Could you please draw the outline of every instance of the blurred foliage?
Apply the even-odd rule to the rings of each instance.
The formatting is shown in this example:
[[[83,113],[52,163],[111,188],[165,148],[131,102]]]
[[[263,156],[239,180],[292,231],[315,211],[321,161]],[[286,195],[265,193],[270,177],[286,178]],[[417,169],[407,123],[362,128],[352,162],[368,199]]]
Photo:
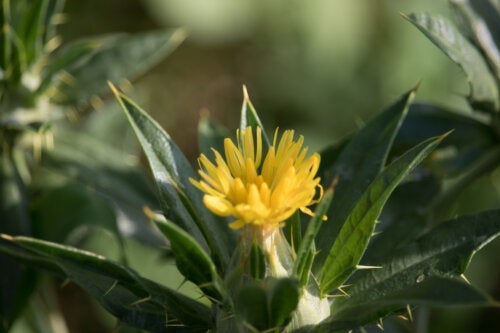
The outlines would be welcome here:
[[[235,240],[224,232],[225,222],[203,224],[191,215],[205,211],[193,191],[185,198],[160,181],[161,175],[170,173],[171,153],[188,157],[180,170],[188,170],[198,152],[196,125],[201,112],[198,139],[201,152],[221,145],[220,139],[230,133],[220,122],[231,128],[238,126],[241,84],[249,86],[266,127],[292,127],[305,135],[313,151],[323,147],[321,175],[326,187],[340,175],[336,196],[328,212],[337,223],[322,230],[304,227],[302,235],[323,249],[312,264],[313,243],[303,247],[299,266],[293,272],[302,284],[308,281],[309,270],[327,269],[319,281],[325,293],[345,282],[353,282],[352,297],[334,303],[335,315],[312,331],[361,326],[409,303],[421,305],[412,324],[391,317],[385,323],[386,331],[496,331],[498,309],[456,311],[428,309],[425,305],[447,305],[454,301],[446,296],[455,295],[464,303],[485,304],[487,297],[453,277],[464,272],[473,253],[498,233],[498,211],[500,207],[499,2],[492,0],[418,1],[302,1],[154,0],[67,1],[63,15],[61,0],[3,0],[0,66],[0,205],[1,234],[29,236],[86,249],[116,261],[30,238],[2,238],[1,251],[75,282],[120,320],[119,332],[138,332],[126,324],[154,331],[164,330],[165,313],[200,332],[213,325],[206,304],[228,299],[218,277],[227,265]],[[13,332],[89,331],[83,319],[70,320],[76,311],[63,307],[69,296],[54,291],[59,283],[40,275],[2,254],[0,266],[8,268],[1,280],[1,331],[7,331],[21,314]],[[132,104],[126,104],[129,113],[143,114],[144,120],[130,119],[137,133],[149,134],[140,140],[149,158],[160,195],[159,204],[140,166],[135,137],[116,104],[103,102],[109,94],[107,79],[128,90],[128,80],[139,78],[137,89],[153,115],[170,132],[166,146],[149,144],[165,134],[160,128],[149,127],[148,118]],[[284,326],[296,302],[291,296],[279,316],[270,316],[271,306],[253,314],[254,306],[297,292],[296,282],[287,279],[249,285],[234,296],[238,316],[260,328]],[[500,243],[496,240],[466,269],[467,277],[499,300],[497,257]],[[180,272],[173,266],[164,239],[145,217],[142,206],[159,209],[178,226],[158,224],[171,242]],[[77,296],[102,330],[113,330],[115,318],[97,311],[95,303],[72,284]],[[420,79],[419,100],[409,106],[409,94],[364,125],[385,102]],[[357,247],[347,241],[344,221],[367,233],[381,214],[375,231],[383,233],[363,240]],[[393,265],[403,271],[400,275],[381,269],[368,274],[344,263],[349,256],[365,265]],[[404,177],[431,149],[418,143],[454,130],[409,176]],[[159,27],[184,26],[191,36],[182,48],[162,62],[184,37],[184,30],[159,31]],[[424,251],[434,254],[428,259],[418,258],[417,268],[424,268],[425,283],[419,284],[420,271],[407,265]],[[422,148],[398,167],[390,163],[414,146]],[[263,277],[259,250],[255,248],[252,278]],[[452,257],[436,250],[447,239],[454,252]],[[326,258],[334,246],[353,250],[344,254]],[[370,217],[356,224],[353,217],[363,211]],[[195,257],[183,247],[201,245]],[[186,181],[186,173],[173,177],[175,185]],[[374,192],[382,198],[378,204],[367,203]],[[453,239],[463,239],[463,245],[452,247]],[[193,230],[194,243],[182,230]],[[249,124],[259,118],[249,113]],[[108,288],[118,280],[119,289]],[[191,281],[179,288],[184,278]],[[197,265],[211,272],[209,277]],[[386,278],[387,284],[373,283]],[[64,21],[64,29],[54,29]],[[202,213],[206,222],[213,218]],[[443,14],[419,14],[423,11]]]

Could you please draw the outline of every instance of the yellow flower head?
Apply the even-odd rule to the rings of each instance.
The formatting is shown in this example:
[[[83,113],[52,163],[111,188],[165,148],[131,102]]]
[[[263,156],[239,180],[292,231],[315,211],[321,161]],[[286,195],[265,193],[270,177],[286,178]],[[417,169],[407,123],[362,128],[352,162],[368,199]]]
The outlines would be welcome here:
[[[250,126],[244,130],[236,132],[237,140],[237,146],[228,137],[224,141],[225,159],[214,148],[215,160],[215,165],[202,153],[198,160],[200,165],[199,173],[201,177],[200,181],[190,179],[191,183],[205,193],[203,201],[207,208],[215,214],[221,216],[234,216],[237,220],[230,224],[231,228],[238,229],[248,224],[256,226],[279,226],[298,209],[310,215],[313,215],[308,206],[319,201],[322,195],[322,188],[319,184],[320,178],[315,176],[320,164],[320,155],[315,153],[306,158],[308,147],[302,147],[304,139],[302,135],[294,142],[294,130],[286,130],[277,145],[278,131],[276,130],[272,146],[268,150],[263,160],[262,136],[261,128],[257,126],[255,136]],[[318,188],[320,198],[314,199]]]

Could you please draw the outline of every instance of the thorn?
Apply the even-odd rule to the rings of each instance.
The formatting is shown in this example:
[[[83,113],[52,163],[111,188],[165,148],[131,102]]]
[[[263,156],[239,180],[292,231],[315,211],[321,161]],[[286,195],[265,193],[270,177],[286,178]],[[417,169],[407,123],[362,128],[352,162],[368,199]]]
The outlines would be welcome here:
[[[165,222],[167,221],[163,215],[156,213],[153,211],[147,206],[143,206],[143,211],[146,216],[151,220],[159,222]]]
[[[379,224],[383,222],[380,220],[375,220],[375,224]]]
[[[382,331],[384,330],[382,318],[379,318],[378,322],[376,326],[382,330]]]
[[[409,318],[403,315],[398,315],[397,317],[403,320],[408,321],[409,321]]]
[[[118,280],[115,280],[109,289],[105,292],[103,296],[107,296],[118,284]]]
[[[378,232],[374,232],[371,234],[371,238],[372,237],[376,236],[382,233],[382,231],[376,231]]]
[[[63,288],[68,285],[71,281],[70,279],[66,278],[61,284],[60,288],[62,289]]]
[[[406,308],[409,318],[410,321],[413,322],[413,317],[411,309],[409,304],[407,304]]]
[[[344,285],[339,287],[338,286],[338,290],[345,296],[350,297],[350,296],[343,288],[349,287],[351,285]]]
[[[11,236],[6,234],[0,234],[0,238],[6,239],[6,240],[10,241],[14,241],[14,237]]]
[[[142,303],[150,301],[153,298],[149,295],[148,297],[141,299],[138,300],[130,304],[130,306],[134,306],[139,304]]]
[[[381,266],[374,266],[360,265],[356,265],[356,269],[362,270],[365,269],[379,269],[384,267]]]
[[[470,281],[468,280],[464,274],[461,274],[460,277],[461,278],[468,284],[471,285]]]
[[[249,103],[250,101],[249,95],[247,89],[246,85],[244,84],[242,88],[243,89],[243,93],[244,101],[245,102]]]

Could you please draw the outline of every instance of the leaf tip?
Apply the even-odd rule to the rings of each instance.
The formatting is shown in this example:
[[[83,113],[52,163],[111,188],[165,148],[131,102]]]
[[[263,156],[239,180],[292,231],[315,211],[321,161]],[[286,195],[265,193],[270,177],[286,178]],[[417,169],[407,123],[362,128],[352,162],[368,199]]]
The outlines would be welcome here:
[[[14,237],[6,234],[0,234],[0,238],[2,238],[9,241],[14,241]]]
[[[112,82],[108,80],[107,83],[113,93],[118,100],[120,93],[118,89],[116,87]]]
[[[242,87],[243,91],[243,95],[244,101],[245,103],[249,103],[250,101],[250,100],[247,88],[245,84]]]

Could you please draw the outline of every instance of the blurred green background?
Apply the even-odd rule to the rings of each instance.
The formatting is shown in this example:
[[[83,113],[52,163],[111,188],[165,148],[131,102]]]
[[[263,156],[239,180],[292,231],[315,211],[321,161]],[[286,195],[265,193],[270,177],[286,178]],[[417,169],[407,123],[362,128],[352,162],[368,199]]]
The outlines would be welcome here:
[[[307,144],[316,150],[336,141],[354,131],[384,106],[421,81],[416,101],[427,101],[452,108],[458,112],[471,112],[463,97],[469,92],[461,70],[399,14],[422,11],[450,17],[454,16],[445,0],[308,0],[106,0],[66,0],[65,23],[58,29],[65,43],[80,37],[112,32],[136,32],[167,27],[184,27],[189,35],[187,40],[158,66],[134,83],[134,94],[138,94],[140,103],[170,134],[193,163],[198,153],[196,132],[200,113],[209,111],[213,118],[230,128],[237,128],[242,98],[242,84],[246,85],[254,104],[268,127],[293,128],[305,135]],[[498,310],[446,310],[420,314],[430,318],[432,332],[473,332],[480,328],[482,332],[494,332],[498,325],[495,315]],[[114,322],[103,313],[102,327],[94,321],[91,328],[85,318],[96,316],[92,300],[81,301],[85,295],[74,286],[62,290],[61,307],[70,322],[71,332],[87,332],[91,330],[111,330]],[[158,253],[131,240],[126,246],[131,266],[155,280],[177,286],[182,284],[182,277],[173,273],[173,267],[159,260]],[[500,243],[497,239],[471,265],[469,279],[499,299],[500,289],[496,277],[500,276],[500,265],[490,266],[499,260]],[[461,214],[497,206],[500,193],[500,173],[498,169],[492,176],[464,193]],[[118,259],[118,245],[111,236],[99,232],[90,248],[95,251]],[[68,311],[65,307],[80,301],[79,311]],[[405,327],[409,332],[419,327],[418,322]]]
[[[295,128],[306,135],[308,144],[317,149],[355,130],[373,113],[422,80],[417,99],[454,106],[463,111],[468,109],[462,97],[467,91],[465,80],[459,69],[410,24],[401,17],[400,13],[426,11],[450,16],[447,0],[421,0],[417,1],[385,0],[377,1],[363,0],[261,1],[201,0],[142,0],[70,1],[66,4],[67,22],[60,30],[65,42],[81,36],[120,31],[132,32],[164,27],[185,27],[190,36],[177,51],[134,85],[134,90],[139,91],[146,109],[160,122],[181,146],[192,161],[196,155],[196,128],[200,111],[206,109],[218,120],[230,128],[236,127],[242,98],[241,86],[246,84],[254,104],[270,129],[276,126]]]

